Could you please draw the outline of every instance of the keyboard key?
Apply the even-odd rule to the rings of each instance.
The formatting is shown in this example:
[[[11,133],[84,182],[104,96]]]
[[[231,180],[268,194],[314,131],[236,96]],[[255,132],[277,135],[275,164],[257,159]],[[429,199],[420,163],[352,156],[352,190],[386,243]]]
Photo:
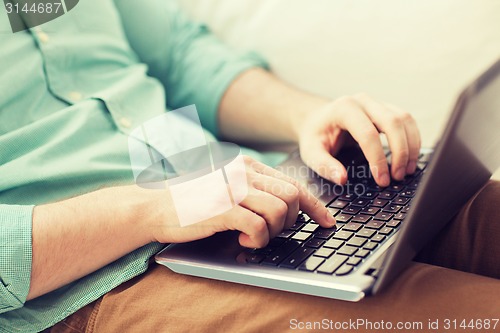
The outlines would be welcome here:
[[[360,263],[362,259],[358,257],[352,257],[348,259],[346,263],[347,265],[356,266]]]
[[[368,200],[374,199],[377,195],[378,193],[374,191],[365,191],[360,197],[364,199],[370,199]]]
[[[399,184],[393,184],[388,187],[387,188],[388,191],[397,192],[399,192],[403,190],[404,186],[405,185]]]
[[[347,222],[353,217],[350,215],[341,213],[339,214],[335,217],[336,221],[341,222]]]
[[[358,213],[361,209],[360,207],[352,206],[348,206],[342,210],[342,213],[347,214],[351,214],[353,215]]]
[[[301,232],[298,232],[294,235],[292,237],[293,240],[302,241],[304,241],[308,239],[311,235],[311,233],[304,232],[300,231]]]
[[[392,202],[398,205],[404,205],[409,202],[410,199],[405,197],[399,196],[392,201]]]
[[[318,224],[308,223],[301,229],[301,232],[307,232],[311,233],[315,231],[315,230],[319,228],[319,226]]]
[[[415,188],[416,190],[420,181],[419,179],[417,180],[413,180],[412,182],[408,183],[407,188],[415,190]]]
[[[355,232],[361,229],[363,226],[362,224],[353,222],[351,222],[347,224],[341,229],[344,231],[350,231]]]
[[[377,229],[377,230],[385,226],[385,223],[381,221],[375,220],[371,220],[373,221],[369,221],[365,226],[367,228],[373,229]]]
[[[386,221],[390,220],[393,216],[393,214],[384,212],[378,212],[374,217],[374,219]]]
[[[295,268],[313,253],[315,251],[312,249],[303,247],[299,247],[299,248],[283,261],[280,265],[280,267],[291,268]]]
[[[301,229],[305,224],[305,223],[300,222],[296,222],[288,229],[292,230],[297,231]]]
[[[251,250],[250,253],[253,254],[261,254],[266,256],[273,252],[275,249],[268,246],[267,246],[263,248],[256,248]]]
[[[346,223],[341,222],[337,221],[336,225],[334,226],[336,226],[336,230],[339,231]]]
[[[357,236],[365,238],[370,238],[377,232],[373,229],[370,229],[364,228],[356,233]]]
[[[317,229],[314,235],[315,238],[324,239],[329,239],[336,231],[336,227],[328,228],[330,229],[320,227],[320,228]]]
[[[356,197],[357,199],[357,195],[352,193],[346,193],[348,194],[344,194],[339,197],[338,196],[338,200],[347,201],[349,202],[355,199]]]
[[[389,204],[389,200],[381,199],[382,198],[377,198],[373,200],[372,205],[372,206],[379,207],[384,207],[388,202]]]
[[[320,248],[323,244],[326,241],[317,238],[313,238],[311,239],[305,243],[306,248],[307,247],[314,248]]]
[[[344,246],[336,252],[338,254],[350,256],[354,255],[354,253],[359,249],[356,247],[346,245]]]
[[[354,257],[365,258],[370,254],[370,251],[366,249],[360,249],[355,255],[356,256]]]
[[[370,250],[370,251],[375,249],[378,245],[379,244],[375,242],[371,242],[371,241],[366,244],[365,243],[364,249],[369,250]]]
[[[353,222],[364,223],[368,222],[371,218],[371,217],[372,216],[363,214],[359,214],[355,216],[354,216],[352,220],[351,221]]]
[[[367,199],[356,199],[351,202],[352,207],[353,206],[361,207],[365,207],[371,201]]]
[[[336,250],[340,248],[344,243],[345,242],[341,240],[331,239],[325,243],[324,246],[325,247],[332,248]]]
[[[348,257],[339,255],[335,255],[325,261],[317,270],[317,272],[329,274],[333,274],[339,267],[347,261]]]
[[[293,230],[283,230],[281,233],[276,236],[276,237],[280,238],[284,238],[286,239],[292,236],[294,232]]]
[[[403,208],[402,212],[407,213],[409,212],[410,208],[410,206],[408,205]]]
[[[368,189],[376,192],[379,192],[383,190],[384,189],[375,183],[374,183],[370,184],[370,185]]]
[[[308,216],[306,214],[300,213],[297,217],[296,221],[302,223],[307,222],[308,218]]]
[[[380,209],[376,207],[372,206],[369,206],[365,207],[360,211],[364,214],[370,215],[374,215],[379,212]]]
[[[383,242],[386,238],[386,236],[379,234],[376,235],[371,238],[371,241],[378,243],[379,243]]]
[[[322,257],[327,258],[331,256],[335,251],[336,250],[329,248],[323,247],[319,249],[314,253],[314,256]]]
[[[280,254],[274,255],[271,254],[270,256],[266,257],[266,259],[261,263],[267,265],[276,266],[283,261],[286,256],[287,255],[282,254],[281,256]]]
[[[393,231],[395,229],[393,229],[389,227],[385,227],[381,229],[380,229],[378,233],[384,235],[390,235]]]
[[[327,207],[327,208],[333,216],[334,216],[340,212],[340,209]]]
[[[335,239],[345,240],[345,241],[350,239],[353,235],[354,233],[347,231],[341,231],[343,230],[336,232],[333,237]]]
[[[423,155],[419,157],[419,161],[422,162],[429,162],[432,156],[432,153],[428,153],[426,154],[421,154]]]
[[[347,243],[347,245],[349,245],[357,247],[362,247],[367,241],[367,239],[365,238],[355,236],[350,240]]]
[[[406,216],[406,214],[402,212],[399,213],[394,216],[394,219],[400,220],[404,220]]]
[[[297,249],[300,245],[301,243],[293,240],[289,240],[289,241],[284,242],[277,248],[267,256],[267,257],[263,262],[263,263],[274,264],[278,264],[284,259],[291,253]],[[274,238],[270,241],[276,240],[274,239],[282,240],[284,239]]]
[[[423,170],[427,167],[427,163],[425,162],[418,161],[417,164],[417,168],[421,170]]]
[[[266,247],[272,248],[273,250],[279,247],[285,243],[285,239],[281,238],[274,238],[272,239],[271,239]]]
[[[401,210],[403,206],[400,205],[390,204],[386,206],[383,209],[384,212],[396,213],[400,211],[398,210]]]
[[[414,197],[415,193],[415,190],[411,189],[406,189],[400,193],[400,196],[407,197],[411,198]]]
[[[314,271],[319,265],[323,263],[324,259],[319,257],[311,256],[313,257],[310,257],[306,260],[302,264],[299,268],[299,270],[308,271]]]
[[[398,220],[393,219],[393,220],[386,222],[385,226],[387,227],[396,228],[402,223],[400,222],[402,221]]]
[[[246,261],[247,263],[258,264],[265,258],[265,255],[261,254],[247,254],[246,259]]]
[[[331,202],[328,207],[334,208],[341,209],[345,208],[349,203],[349,202],[338,200],[334,200],[336,201]]]
[[[379,199],[391,200],[392,199],[396,196],[396,193],[392,192],[386,190],[386,191],[381,192],[377,197]]]
[[[353,270],[353,266],[345,264],[336,271],[335,270],[335,275],[339,276],[343,275],[347,275],[348,274]]]

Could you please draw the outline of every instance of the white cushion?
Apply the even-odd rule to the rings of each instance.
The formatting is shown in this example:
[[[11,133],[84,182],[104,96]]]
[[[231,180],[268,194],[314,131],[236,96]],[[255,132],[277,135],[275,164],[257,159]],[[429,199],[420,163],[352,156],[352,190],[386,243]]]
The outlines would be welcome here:
[[[417,120],[422,131],[424,144],[428,146],[434,144],[460,90],[500,56],[500,0],[430,0],[414,1],[392,0],[317,0],[313,1],[299,0],[180,0],[181,5],[196,19],[207,23],[218,36],[234,47],[241,49],[254,49],[266,57],[277,75],[295,85],[309,91],[333,98],[343,95],[364,92],[375,98],[395,104],[411,112]]]

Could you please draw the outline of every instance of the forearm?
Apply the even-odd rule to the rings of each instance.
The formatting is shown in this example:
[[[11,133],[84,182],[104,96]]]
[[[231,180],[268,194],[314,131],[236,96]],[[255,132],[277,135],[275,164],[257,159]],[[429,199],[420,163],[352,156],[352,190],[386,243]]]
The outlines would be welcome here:
[[[299,90],[286,84],[264,70],[255,68],[247,71],[240,75],[229,87],[221,101],[219,109],[219,126],[222,137],[229,140],[252,143],[264,142],[269,143],[297,142],[297,135],[303,118],[306,113],[324,106],[329,100]]]
[[[91,273],[151,241],[150,233],[147,222],[154,217],[154,211],[146,208],[151,206],[153,191],[143,190],[135,186],[126,186],[101,190],[56,203],[38,206],[34,210],[33,217],[32,242],[33,246],[32,269],[30,288],[28,300],[37,297],[78,279]],[[141,212],[147,212],[147,217]]]

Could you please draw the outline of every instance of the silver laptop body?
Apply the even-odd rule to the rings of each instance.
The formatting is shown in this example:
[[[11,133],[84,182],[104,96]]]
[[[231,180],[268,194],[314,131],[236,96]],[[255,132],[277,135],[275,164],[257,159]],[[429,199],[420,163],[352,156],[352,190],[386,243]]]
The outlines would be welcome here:
[[[344,275],[331,274],[272,266],[248,262],[252,252],[238,245],[237,232],[223,232],[206,239],[182,244],[171,244],[155,256],[156,261],[178,273],[245,284],[293,292],[351,301],[357,301],[368,295],[377,293],[385,287],[410,263],[412,259],[446,224],[458,211],[488,180],[500,164],[500,61],[498,61],[462,92],[451,115],[443,135],[426,167],[421,173],[421,178],[404,220],[370,255],[362,259],[355,269]],[[304,166],[297,152],[277,168],[305,184],[326,205],[332,202],[337,194],[332,189],[334,185],[325,181],[311,171],[300,175],[296,170],[303,170]],[[352,163],[351,149],[343,163]],[[422,150],[423,156],[428,156],[429,150]]]

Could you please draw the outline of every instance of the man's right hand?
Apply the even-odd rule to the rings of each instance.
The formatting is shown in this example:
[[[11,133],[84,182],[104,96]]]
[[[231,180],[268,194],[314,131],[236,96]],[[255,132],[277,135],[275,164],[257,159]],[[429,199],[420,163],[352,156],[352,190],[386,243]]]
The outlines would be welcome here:
[[[239,241],[242,246],[253,248],[264,247],[270,239],[276,236],[285,228],[291,227],[295,223],[299,208],[305,212],[322,226],[328,228],[335,225],[335,220],[329,211],[311,194],[301,185],[293,179],[272,168],[245,156],[246,176],[248,183],[248,192],[243,201],[224,213],[192,225],[181,227],[174,210],[161,208],[166,206],[165,196],[155,209],[162,210],[166,213],[162,219],[154,222],[153,239],[163,243],[172,243],[192,241],[210,236],[218,232],[229,230],[236,230],[240,231]],[[167,206],[173,207],[172,198],[167,194]]]

